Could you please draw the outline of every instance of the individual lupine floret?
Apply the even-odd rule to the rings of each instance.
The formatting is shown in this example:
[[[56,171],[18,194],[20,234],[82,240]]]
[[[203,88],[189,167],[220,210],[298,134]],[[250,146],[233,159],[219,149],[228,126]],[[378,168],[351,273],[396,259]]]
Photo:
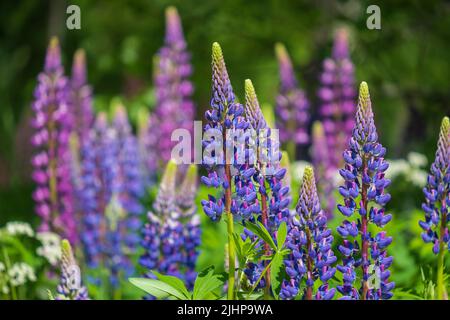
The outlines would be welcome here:
[[[284,185],[284,180],[287,169],[280,166],[280,162],[282,155],[279,149],[279,144],[276,136],[272,134],[272,130],[269,128],[260,108],[256,93],[251,80],[247,79],[245,82],[245,116],[250,125],[247,131],[251,144],[254,148],[249,152],[248,163],[247,167],[241,169],[241,179],[248,179],[247,190],[252,190],[255,194],[255,198],[254,203],[249,203],[248,206],[257,207],[250,212],[257,214],[252,216],[248,220],[253,222],[258,219],[276,240],[276,232],[282,221],[287,222],[290,215],[289,211],[290,197],[288,185]],[[265,263],[250,263],[244,271],[251,284],[255,281],[260,278],[260,274],[265,267]],[[267,297],[270,293],[270,282],[268,277],[264,277],[259,284],[260,288],[265,286]],[[261,247],[266,255],[271,255],[271,249],[267,243],[262,243]],[[253,236],[250,231],[245,229],[242,237]]]
[[[343,238],[342,244],[338,248],[343,257],[343,264],[336,267],[343,274],[343,285],[336,288],[343,295],[342,299],[354,299],[371,300],[388,299],[392,297],[392,290],[395,284],[389,281],[390,272],[388,268],[392,263],[392,258],[387,255],[387,248],[392,241],[392,237],[387,236],[385,230],[373,235],[371,230],[375,227],[382,229],[392,218],[392,214],[385,214],[384,207],[391,197],[385,190],[390,184],[390,180],[385,178],[385,172],[389,166],[384,158],[386,150],[378,141],[367,83],[362,82],[359,91],[359,98],[356,116],[356,122],[348,148],[343,154],[345,162],[345,168],[339,171],[345,182],[343,186],[339,187],[339,191],[344,199],[344,204],[338,204],[339,211],[345,216],[354,219],[345,219],[337,230]],[[358,267],[361,271],[361,282],[356,284],[357,272]],[[354,214],[358,215],[355,219]]]
[[[32,196],[36,203],[36,212],[41,218],[40,231],[47,231],[52,230],[66,237],[75,243],[77,239],[76,225],[73,214],[73,194],[72,194],[69,139],[71,127],[71,119],[68,109],[68,81],[64,74],[61,58],[59,43],[57,38],[52,38],[47,51],[44,70],[38,77],[38,83],[34,93],[34,100],[32,107],[35,114],[32,124],[35,130],[31,141],[36,150],[32,163],[34,170],[32,177],[37,186]]]
[[[332,266],[337,260],[331,248],[332,247],[333,237],[330,230],[327,226],[327,219],[325,214],[321,209],[320,203],[317,192],[313,168],[308,166],[305,170],[302,184],[300,192],[300,197],[296,207],[296,214],[290,223],[286,243],[286,247],[292,251],[285,261],[286,270],[289,280],[284,280],[280,294],[281,299],[293,299],[300,293],[303,299],[310,300],[314,299],[319,300],[329,300],[333,298],[335,293],[335,288],[329,288],[328,280],[332,278],[337,270]],[[317,288],[316,292],[313,291],[316,286]],[[319,280],[320,286],[316,285]],[[305,286],[303,290],[302,285]]]
[[[320,114],[323,119],[323,125],[325,132],[330,161],[329,165],[334,169],[340,168],[343,164],[341,154],[345,149],[350,138],[354,124],[354,115],[355,111],[354,104],[356,93],[354,89],[354,67],[350,58],[348,46],[348,31],[342,28],[337,30],[335,36],[333,49],[331,58],[325,59],[323,63],[323,72],[320,78],[321,86],[318,92],[318,96],[320,101]]]
[[[79,267],[74,257],[71,246],[68,240],[64,239],[61,243],[61,271],[60,282],[57,288],[57,294],[55,298],[57,300],[89,300],[87,289],[82,285],[82,281],[81,272]]]
[[[299,87],[290,58],[285,47],[281,44],[277,44],[275,49],[279,64],[280,82],[279,94],[276,100],[276,126],[280,131],[280,142],[285,145],[291,159],[296,159],[295,150],[298,145],[304,145],[309,142],[308,131],[309,112],[308,114],[309,104],[304,92]]]
[[[326,143],[326,138],[322,124],[318,120],[313,124],[312,133],[311,159],[313,164],[316,169],[315,171],[317,180],[317,185],[322,202],[327,218],[329,219],[333,216],[333,212],[335,207],[335,200],[333,195],[334,187],[334,170],[330,165],[329,150]]]
[[[432,252],[438,255],[437,286],[437,299],[443,299],[445,294],[444,283],[444,263],[445,251],[450,249],[448,222],[450,221],[449,209],[450,205],[450,122],[448,117],[444,117],[441,125],[435,160],[431,166],[430,173],[427,180],[427,184],[423,191],[425,195],[425,201],[422,205],[425,215],[425,221],[420,221],[419,224],[423,230],[422,239],[427,243],[433,243]]]
[[[166,9],[166,30],[164,46],[160,49],[155,60],[154,82],[156,97],[156,108],[152,118],[153,124],[148,127],[150,135],[157,137],[157,143],[155,147],[158,152],[156,154],[160,159],[160,165],[167,162],[171,157],[171,153],[172,149],[175,144],[171,139],[172,132],[177,129],[187,129],[192,135],[193,131],[193,123],[195,115],[195,108],[192,98],[194,88],[189,78],[192,73],[192,67],[190,63],[190,55],[186,49],[186,43],[183,34],[180,18],[175,7],[170,7]]]
[[[241,165],[245,163],[245,147],[246,136],[243,131],[249,127],[243,116],[243,106],[235,102],[235,98],[223,57],[222,50],[218,43],[213,43],[212,50],[212,95],[210,103],[211,109],[205,112],[207,123],[204,128],[203,145],[204,149],[203,164],[208,171],[208,176],[202,176],[201,181],[206,185],[217,189],[221,192],[218,198],[212,195],[208,195],[208,200],[202,200],[203,211],[214,221],[220,220],[223,212],[227,215],[228,250],[229,266],[235,266],[235,256],[233,239],[234,227],[234,214],[241,218],[248,214],[248,210],[242,210],[245,205],[241,202],[243,193],[247,196],[246,202],[251,202],[255,200],[256,193],[252,190],[248,191],[246,186],[241,183],[247,183],[251,173],[245,182],[240,180],[241,185],[236,185],[236,194],[232,196],[232,172],[238,172],[242,169]],[[228,299],[234,299],[235,295],[234,288],[235,273],[230,270],[228,282]]]
[[[94,115],[92,103],[92,88],[87,82],[87,71],[85,54],[84,50],[80,49],[76,51],[73,59],[71,79],[70,80],[70,94],[69,96],[73,119],[74,130],[80,140],[85,139],[89,133],[94,121]]]

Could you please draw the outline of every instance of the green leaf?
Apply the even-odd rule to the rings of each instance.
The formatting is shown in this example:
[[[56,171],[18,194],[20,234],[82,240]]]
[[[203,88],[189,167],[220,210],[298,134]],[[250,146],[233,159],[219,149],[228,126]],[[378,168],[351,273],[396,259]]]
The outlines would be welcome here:
[[[277,233],[278,251],[281,251],[285,242],[287,234],[287,227],[285,222],[282,222],[278,229]]]
[[[185,286],[183,282],[179,278],[172,276],[167,275],[163,275],[155,271],[151,271],[160,281],[164,282],[173,287],[183,294],[186,298],[187,299],[191,299],[191,295]]]
[[[272,292],[276,299],[278,299],[278,295],[282,281],[282,273],[283,259],[283,255],[277,252],[274,256],[271,264],[270,275],[271,282],[272,286]]]
[[[224,285],[225,279],[223,276],[214,274],[214,268],[215,267],[211,266],[206,269],[200,272],[197,277],[195,281],[192,298],[194,300],[202,300],[214,290]]]
[[[175,298],[179,300],[185,300],[186,296],[181,292],[172,286],[162,281],[153,279],[141,278],[130,278],[129,280],[132,284],[153,296],[159,299],[163,299],[170,296]]]
[[[258,224],[247,223],[246,222],[245,227],[255,234],[270,246],[273,250],[277,250],[277,248],[270,234],[261,222],[258,222]]]

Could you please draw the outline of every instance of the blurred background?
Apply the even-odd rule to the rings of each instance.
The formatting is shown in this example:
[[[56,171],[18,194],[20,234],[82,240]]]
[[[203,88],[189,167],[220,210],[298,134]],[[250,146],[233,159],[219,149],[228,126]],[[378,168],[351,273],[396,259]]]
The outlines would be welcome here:
[[[30,105],[37,74],[42,70],[46,46],[51,35],[56,35],[60,38],[66,72],[70,70],[72,56],[77,48],[84,48],[87,54],[89,81],[93,86],[96,110],[106,109],[113,98],[119,97],[124,100],[132,119],[141,106],[152,108],[154,101],[152,86],[152,57],[163,44],[164,30],[164,9],[172,4],[178,8],[194,67],[193,79],[197,109],[197,119],[201,120],[210,98],[210,65],[211,43],[216,40],[221,44],[235,91],[239,97],[243,97],[244,79],[251,77],[262,103],[274,105],[279,81],[277,62],[274,53],[274,44],[279,41],[285,44],[291,56],[301,85],[311,102],[312,118],[317,116],[317,91],[322,60],[330,54],[334,29],[344,25],[349,29],[351,56],[355,65],[357,82],[364,80],[369,83],[380,141],[388,148],[388,158],[406,158],[403,164],[408,163],[414,168],[414,157],[407,158],[411,150],[425,156],[418,165],[427,171],[434,156],[441,118],[450,113],[450,3],[442,1],[396,1],[389,4],[378,4],[381,9],[381,30],[368,30],[366,25],[368,1],[333,1],[265,0],[256,1],[220,0],[196,1],[192,0],[174,1],[153,0],[111,1],[49,1],[23,0],[18,1],[1,1],[0,9],[0,224],[12,219],[35,221],[31,193],[33,188],[30,178]],[[413,207],[419,209],[422,197],[419,185],[409,183],[407,175],[394,187],[392,210],[399,212]],[[66,25],[66,7],[72,3],[81,8],[81,30],[67,30]],[[297,160],[308,160],[308,153],[302,152]],[[403,252],[404,264],[410,263],[407,252]],[[416,270],[404,276],[412,278]],[[403,228],[398,222],[395,228]]]

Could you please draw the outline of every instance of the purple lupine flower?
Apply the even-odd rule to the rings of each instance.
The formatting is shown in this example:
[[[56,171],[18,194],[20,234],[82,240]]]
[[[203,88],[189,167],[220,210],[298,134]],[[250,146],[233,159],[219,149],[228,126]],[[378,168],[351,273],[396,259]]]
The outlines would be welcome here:
[[[68,110],[68,80],[64,75],[64,71],[61,62],[60,46],[56,37],[52,39],[48,48],[43,72],[39,74],[37,86],[34,93],[34,100],[32,107],[35,114],[32,124],[35,130],[31,141],[36,150],[32,162],[34,169],[32,177],[37,186],[33,194],[33,198],[36,203],[36,212],[41,218],[40,231],[46,231],[53,230],[67,238],[73,243],[77,243],[77,235],[73,212],[73,197],[71,179],[71,168],[69,139],[71,127],[71,119]]]
[[[79,201],[82,205],[83,217],[83,225],[81,233],[81,237],[87,265],[91,268],[95,268],[104,262],[105,244],[106,231],[105,228],[105,213],[108,205],[111,201],[114,189],[113,185],[117,178],[117,162],[113,144],[115,137],[114,131],[109,127],[107,115],[102,112],[97,115],[93,128],[89,133],[86,139],[80,142],[81,174],[81,179],[79,197]]]
[[[392,258],[387,255],[387,247],[392,241],[392,237],[387,236],[386,231],[381,231],[373,236],[368,225],[374,225],[381,229],[391,220],[392,214],[386,214],[384,207],[391,197],[385,190],[390,184],[390,180],[385,178],[385,172],[389,165],[384,158],[386,150],[378,141],[367,83],[362,81],[359,91],[359,99],[356,116],[356,123],[348,147],[343,154],[345,162],[345,167],[339,171],[345,182],[339,189],[340,194],[344,197],[344,204],[338,204],[339,211],[346,217],[350,218],[357,214],[357,218],[343,220],[345,221],[336,229],[343,238],[342,244],[338,248],[343,256],[343,264],[336,267],[343,274],[343,285],[336,288],[343,295],[342,299],[354,299],[371,300],[388,299],[392,297],[392,290],[395,284],[389,281],[389,267],[392,263]],[[360,287],[356,283],[356,270],[359,266],[363,272]],[[372,279],[376,280],[372,285]]]
[[[328,300],[333,298],[335,293],[335,288],[329,289],[328,280],[334,276],[336,269],[332,266],[337,260],[331,248],[333,240],[330,229],[327,226],[327,219],[325,214],[321,209],[320,203],[317,192],[313,168],[308,166],[305,170],[299,198],[296,208],[297,215],[295,215],[290,223],[289,230],[286,242],[286,247],[292,251],[285,261],[286,270],[289,280],[284,280],[280,294],[281,299],[293,299],[298,295],[303,279],[305,287],[301,294],[303,299],[310,300],[314,299],[319,300]],[[315,284],[320,280],[320,284],[314,294]]]
[[[333,193],[334,189],[334,171],[329,164],[330,160],[329,156],[330,152],[327,146],[324,130],[322,125],[318,120],[313,124],[312,133],[311,159],[316,169],[315,172],[317,180],[317,185],[322,201],[322,205],[325,209],[325,213],[328,219],[332,218],[335,205],[335,201]]]
[[[198,255],[198,247],[200,243],[200,230],[199,221],[194,200],[197,189],[197,171],[194,165],[189,168],[179,190],[176,189],[176,182],[177,166],[171,159],[166,167],[152,211],[148,213],[148,220],[143,229],[143,239],[141,244],[145,251],[138,261],[146,269],[157,271],[161,273],[176,276],[185,280],[188,287],[192,288],[196,277],[195,268]],[[146,276],[153,277],[150,271]]]
[[[85,54],[84,50],[80,49],[75,52],[72,68],[72,73],[70,81],[70,102],[73,115],[74,129],[80,139],[84,139],[89,134],[89,130],[92,128],[94,120],[94,115],[92,103],[92,88],[87,82],[87,71]]]
[[[448,116],[443,118],[438,141],[438,146],[434,163],[431,166],[430,173],[427,180],[427,185],[423,190],[425,197],[425,203],[421,204],[425,214],[425,221],[420,221],[420,225],[423,230],[422,237],[424,242],[433,244],[433,253],[437,255],[444,246],[448,246],[448,250],[450,250],[449,234],[447,223],[450,219],[449,215],[450,199],[450,124]]]
[[[228,74],[220,45],[216,41],[212,47],[212,95],[210,103],[211,109],[205,112],[205,117],[208,122],[204,128],[204,136],[203,145],[206,155],[204,155],[203,163],[208,171],[208,176],[204,176],[200,179],[206,186],[218,189],[223,188],[224,193],[217,198],[212,195],[208,195],[208,200],[202,200],[203,211],[214,221],[220,220],[223,212],[236,214],[238,215],[247,213],[242,210],[238,210],[240,207],[239,198],[232,199],[231,186],[232,179],[230,159],[237,159],[237,154],[236,150],[231,150],[231,156],[227,150],[231,142],[227,141],[228,132],[235,130],[247,130],[248,124],[243,117],[243,106],[235,102],[235,97]],[[239,134],[236,136],[237,142],[236,146],[244,145],[245,137]]]
[[[279,135],[281,143],[286,145],[286,147],[289,151],[290,157],[295,160],[295,149],[297,145],[305,145],[309,140],[307,129],[309,118],[309,104],[304,92],[299,87],[290,58],[285,47],[281,44],[276,44],[276,53],[279,65],[280,81],[280,85],[279,94],[276,100],[276,114],[277,118],[276,126],[280,131]]]
[[[164,45],[157,54],[154,76],[154,82],[156,94],[156,108],[152,118],[153,124],[148,127],[149,131],[148,134],[157,137],[156,154],[162,163],[167,163],[171,156],[171,151],[175,143],[171,139],[172,132],[176,129],[187,129],[192,135],[193,129],[193,123],[195,115],[195,109],[194,104],[191,98],[194,88],[192,84],[188,79],[192,73],[192,68],[190,64],[190,55],[186,50],[186,43],[184,39],[180,18],[175,7],[169,7],[166,11],[166,32]]]
[[[323,63],[323,72],[320,77],[321,87],[318,92],[318,96],[320,101],[320,114],[323,119],[323,126],[325,131],[327,146],[330,151],[330,166],[335,169],[340,168],[343,164],[341,154],[344,151],[351,136],[354,125],[354,112],[355,114],[354,101],[356,94],[354,87],[354,67],[350,58],[348,47],[348,34],[346,29],[339,29],[335,35],[334,44],[331,58],[327,58]]]
[[[279,226],[283,221],[287,222],[289,218],[289,207],[290,201],[289,186],[283,184],[287,169],[280,166],[280,162],[281,154],[279,150],[279,143],[268,126],[260,108],[256,93],[251,80],[247,79],[245,82],[245,116],[251,127],[247,131],[255,142],[253,152],[249,153],[248,164],[240,170],[240,182],[244,182],[246,193],[240,195],[247,201],[243,201],[247,209],[252,215],[248,220],[254,222],[255,219],[260,220],[276,241],[276,232]],[[250,263],[244,271],[250,283],[253,284],[260,276],[265,267],[267,262]],[[264,277],[259,283],[259,287],[266,287],[266,294],[270,294],[270,282],[268,277]],[[271,250],[268,244],[261,241],[260,247],[266,255],[271,255]],[[244,233],[240,236],[244,239],[249,236],[255,238],[249,230],[244,229]],[[248,196],[254,194],[254,201],[249,201]],[[237,187],[237,193],[241,192]],[[258,201],[257,193],[259,196],[260,201]]]
[[[140,178],[140,169],[139,152],[137,139],[133,134],[127,115],[125,108],[120,105],[116,108],[113,121],[113,125],[116,132],[116,141],[118,144],[118,153],[117,157],[118,165],[118,176],[120,188],[118,192],[119,201],[126,213],[127,217],[124,222],[125,230],[121,230],[124,234],[124,241],[127,247],[133,252],[140,241],[138,233],[141,228],[140,217],[144,210],[143,206],[141,205],[140,200],[144,193],[144,187]]]
[[[197,212],[197,207],[195,203],[195,199],[197,192],[197,181],[198,177],[196,165],[191,165],[187,171],[184,179],[177,191],[178,196],[176,201],[180,215],[180,220],[184,226],[183,234],[184,240],[184,259],[183,263],[185,266],[185,278],[188,288],[193,288],[194,283],[197,275],[195,271],[196,264],[199,253],[199,247],[201,240],[200,218]]]
[[[57,293],[56,300],[89,300],[87,289],[82,284],[80,268],[76,262],[69,241],[64,239],[61,244],[62,257],[61,258],[61,271],[60,282],[57,287]]]
[[[139,158],[140,162],[139,166],[140,170],[140,179],[145,188],[153,186],[155,182],[156,178],[158,161],[156,155],[157,150],[156,149],[157,141],[155,136],[148,134],[150,125],[153,125],[150,115],[146,108],[140,108],[138,112],[137,127],[137,137],[139,153]]]
[[[437,299],[444,299],[445,295],[444,274],[444,262],[446,249],[450,251],[450,247],[448,222],[450,221],[449,209],[450,205],[450,122],[448,117],[444,117],[442,121],[435,160],[431,167],[426,186],[423,190],[425,197],[425,201],[422,205],[425,215],[425,221],[419,221],[419,226],[423,229],[422,236],[424,242],[433,244],[432,250],[434,254],[438,254],[437,287]]]

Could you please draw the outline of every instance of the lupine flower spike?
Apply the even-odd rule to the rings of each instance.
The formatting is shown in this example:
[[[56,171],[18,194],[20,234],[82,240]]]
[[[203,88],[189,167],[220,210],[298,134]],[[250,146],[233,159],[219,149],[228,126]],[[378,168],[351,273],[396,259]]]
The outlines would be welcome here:
[[[331,58],[327,58],[323,63],[323,72],[320,78],[321,83],[321,87],[318,92],[320,103],[320,113],[323,119],[323,125],[325,132],[327,145],[329,152],[330,161],[329,166],[334,169],[340,168],[343,164],[341,155],[345,148],[351,135],[354,124],[354,101],[356,93],[354,89],[354,67],[350,58],[348,46],[348,34],[347,30],[342,28],[337,30],[335,34],[334,44]]]
[[[335,200],[333,195],[334,185],[334,169],[330,165],[330,151],[327,146],[324,130],[321,122],[317,121],[313,124],[312,133],[312,147],[311,158],[314,165],[319,193],[327,218],[329,219],[333,216],[333,212],[335,207]]]
[[[307,131],[307,126],[309,118],[309,104],[304,92],[299,87],[290,58],[285,47],[281,44],[277,44],[275,49],[279,64],[280,82],[279,94],[276,100],[276,126],[280,131],[280,142],[285,145],[291,159],[296,160],[295,150],[297,145],[303,145],[308,143],[309,139]]]
[[[87,289],[82,284],[82,280],[80,268],[75,260],[72,250],[71,246],[68,240],[64,239],[61,243],[61,273],[60,282],[57,288],[57,294],[55,298],[57,300],[89,300]]]
[[[450,250],[448,222],[450,221],[449,209],[450,205],[450,122],[448,117],[443,118],[437,148],[435,160],[431,167],[426,186],[423,190],[425,197],[425,201],[422,205],[425,215],[425,221],[420,221],[419,224],[423,230],[422,239],[427,243],[433,243],[432,252],[438,255],[437,286],[437,299],[445,299],[444,272],[444,267],[445,251]]]
[[[291,250],[291,253],[285,261],[286,268],[286,272],[290,280],[283,281],[280,297],[283,299],[293,299],[300,293],[302,298],[308,300],[328,300],[332,299],[335,293],[335,288],[329,288],[328,280],[333,277],[336,271],[333,265],[337,260],[331,248],[333,240],[330,229],[327,228],[327,219],[325,214],[321,209],[316,187],[313,168],[308,166],[305,170],[302,184],[300,192],[300,197],[296,207],[296,214],[293,218],[290,224],[286,244],[287,248]],[[321,285],[316,285],[318,281]]]
[[[156,96],[156,107],[155,112],[152,116],[152,125],[148,126],[149,131],[149,135],[158,137],[156,146],[161,163],[166,163],[170,159],[172,147],[176,144],[171,141],[172,132],[176,129],[184,128],[193,133],[193,124],[195,113],[195,108],[191,97],[193,93],[194,88],[189,78],[192,73],[192,67],[190,64],[190,55],[186,50],[186,43],[183,34],[180,18],[175,7],[169,7],[166,11],[166,32],[164,45],[160,50],[155,60],[155,66],[154,81]]]
[[[338,209],[347,218],[337,229],[343,240],[338,248],[343,257],[343,264],[337,267],[343,277],[343,285],[337,287],[338,291],[343,295],[342,299],[352,299],[373,300],[388,299],[392,297],[392,290],[395,284],[389,281],[390,272],[388,268],[392,264],[393,258],[388,256],[386,249],[393,240],[382,229],[392,218],[392,214],[386,214],[384,207],[390,200],[390,196],[385,190],[390,184],[390,180],[385,178],[385,172],[389,166],[384,158],[386,150],[378,141],[378,136],[376,130],[367,83],[362,82],[359,89],[359,98],[356,116],[356,122],[348,148],[343,154],[345,162],[345,168],[339,171],[345,182],[343,186],[339,187],[339,191],[344,199],[344,204],[339,204]],[[374,227],[378,227],[382,231],[372,234]],[[361,269],[361,276],[357,276],[357,268]],[[355,282],[358,277],[361,281]]]
[[[59,43],[57,38],[52,38],[47,51],[44,70],[38,77],[38,84],[34,93],[34,100],[32,107],[34,114],[32,125],[36,129],[31,141],[36,150],[36,152],[32,160],[34,171],[32,176],[37,186],[33,194],[33,198],[36,203],[36,212],[41,218],[40,231],[56,231],[73,242],[77,242],[77,235],[73,212],[73,197],[71,180],[71,168],[69,139],[71,127],[71,116],[68,111],[68,81],[64,74],[61,58]]]
[[[196,192],[196,170],[195,166],[191,166],[187,172],[185,179],[180,190],[184,192],[184,197],[180,200],[176,201],[176,181],[177,167],[174,161],[170,160],[168,164],[163,176],[155,203],[153,207],[154,210],[148,213],[148,220],[143,229],[143,238],[142,243],[145,253],[140,257],[139,262],[141,265],[150,270],[155,270],[164,274],[173,275],[186,280],[188,287],[192,287],[196,276],[195,271],[195,266],[198,255],[198,247],[200,240],[199,220],[193,200],[194,200]],[[149,272],[145,275],[153,278],[153,274]]]
[[[204,212],[214,221],[220,220],[224,210],[227,216],[229,247],[229,266],[235,266],[235,256],[233,240],[233,214],[238,214],[239,202],[232,198],[232,169],[240,170],[240,165],[234,165],[234,159],[238,159],[243,154],[232,147],[232,142],[227,139],[237,138],[237,146],[245,146],[245,136],[238,131],[235,136],[232,130],[247,130],[248,124],[243,117],[243,106],[235,102],[235,98],[223,57],[222,50],[218,43],[213,43],[212,50],[212,95],[210,103],[211,109],[205,112],[205,116],[208,123],[204,128],[204,136],[203,145],[206,155],[202,161],[208,172],[208,177],[204,176],[200,179],[206,186],[223,189],[219,198],[209,195],[207,200],[202,201]],[[228,299],[234,299],[234,290],[235,272],[230,270],[228,284]],[[232,137],[228,136],[231,132]]]
[[[75,52],[72,68],[72,73],[70,81],[70,98],[71,108],[73,111],[73,118],[74,129],[80,141],[86,138],[89,133],[89,131],[93,124],[94,120],[94,116],[92,102],[92,88],[87,82],[87,71],[85,54],[84,50],[80,49]]]
[[[237,192],[242,198],[242,211],[257,215],[250,216],[249,220],[253,221],[255,218],[260,221],[276,240],[276,232],[282,221],[288,222],[289,216],[289,207],[290,202],[289,185],[284,185],[287,169],[280,166],[280,158],[282,157],[277,139],[273,139],[272,134],[272,130],[269,128],[260,108],[256,93],[251,80],[247,79],[245,82],[245,112],[246,118],[250,125],[252,139],[256,142],[253,154],[249,154],[249,164],[241,167],[241,174],[236,177],[236,184]],[[258,264],[251,263],[245,271],[245,273],[251,284],[260,278],[261,271],[265,268],[265,262]],[[260,287],[265,287],[266,298],[270,293],[270,286],[269,277],[264,277],[260,283]],[[264,243],[262,248],[266,255],[271,255],[271,250],[268,244]],[[248,230],[244,229],[243,239],[253,234]]]

